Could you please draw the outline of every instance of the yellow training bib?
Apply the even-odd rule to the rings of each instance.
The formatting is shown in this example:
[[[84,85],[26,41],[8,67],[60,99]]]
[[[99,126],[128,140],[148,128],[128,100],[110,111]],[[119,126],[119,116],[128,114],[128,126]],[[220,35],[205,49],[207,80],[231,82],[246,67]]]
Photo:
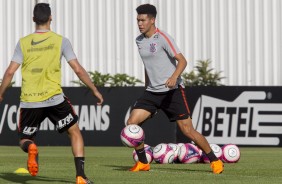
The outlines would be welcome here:
[[[21,101],[26,102],[38,102],[46,100],[55,95],[62,93],[61,82],[61,61],[60,63],[62,40],[62,36],[50,31],[43,33],[34,33],[20,39],[20,44],[23,55],[23,61],[21,70],[22,76]]]

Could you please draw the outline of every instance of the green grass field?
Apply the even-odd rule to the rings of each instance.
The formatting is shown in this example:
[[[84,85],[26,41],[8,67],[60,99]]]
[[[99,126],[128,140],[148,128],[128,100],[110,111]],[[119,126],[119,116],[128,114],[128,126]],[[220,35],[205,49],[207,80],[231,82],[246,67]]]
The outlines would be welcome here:
[[[215,183],[220,184],[228,183],[229,184],[233,183],[264,184],[269,183],[273,184],[278,183],[282,183],[282,148],[240,148],[241,152],[241,158],[239,162],[235,164],[225,164],[225,170],[223,174],[217,175],[213,175],[208,164],[158,164],[152,163],[150,172],[142,172],[134,173],[127,171],[134,163],[132,156],[132,149],[124,147],[85,147],[86,157],[86,163],[85,168],[87,176],[97,184],[187,184],[195,183],[199,184],[204,183],[211,184]],[[14,171],[19,168],[26,167],[26,161],[27,155],[18,147],[0,146],[0,183],[7,184],[44,184],[50,183],[54,184],[71,183],[75,183],[75,172],[74,163],[70,147],[39,147],[39,161],[40,167],[38,176],[32,177],[28,174],[15,174]]]

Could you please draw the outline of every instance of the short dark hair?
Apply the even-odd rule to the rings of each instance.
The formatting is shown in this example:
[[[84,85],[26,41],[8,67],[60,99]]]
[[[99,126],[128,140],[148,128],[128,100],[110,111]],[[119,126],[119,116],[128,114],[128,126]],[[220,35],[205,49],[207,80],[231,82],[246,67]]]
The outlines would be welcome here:
[[[146,14],[150,15],[155,18],[156,18],[157,12],[156,7],[154,5],[148,4],[144,4],[139,6],[136,8],[137,13],[140,14]]]
[[[51,15],[51,9],[48,3],[39,3],[35,5],[33,12],[34,17],[34,21],[37,25],[41,25],[47,23],[49,19],[49,18]]]

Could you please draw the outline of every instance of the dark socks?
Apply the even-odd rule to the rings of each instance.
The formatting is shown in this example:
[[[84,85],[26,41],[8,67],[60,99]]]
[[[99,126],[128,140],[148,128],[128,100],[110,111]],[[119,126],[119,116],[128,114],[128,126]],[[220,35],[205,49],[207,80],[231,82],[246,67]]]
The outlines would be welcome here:
[[[217,161],[218,159],[213,152],[212,150],[211,152],[205,155],[209,158],[210,162]]]
[[[81,177],[86,178],[84,171],[84,157],[76,157],[74,158],[76,170],[76,176],[83,176]]]
[[[142,148],[138,150],[135,150],[137,154],[138,158],[139,161],[145,164],[147,164],[148,163],[146,155],[146,152],[144,148]]]
[[[28,149],[29,145],[33,143],[32,141],[26,141],[21,145],[21,149],[25,152],[28,153]]]

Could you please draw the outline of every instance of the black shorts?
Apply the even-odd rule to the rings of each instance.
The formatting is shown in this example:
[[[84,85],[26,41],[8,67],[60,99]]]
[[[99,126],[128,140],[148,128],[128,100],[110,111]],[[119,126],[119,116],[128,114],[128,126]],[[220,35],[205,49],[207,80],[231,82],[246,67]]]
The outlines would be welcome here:
[[[157,113],[158,108],[159,109],[163,110],[166,115],[169,119],[171,121],[181,120],[186,119],[190,116],[190,112],[187,101],[184,89],[180,86],[179,87],[179,88],[166,92],[158,93],[147,91],[145,91],[143,95],[136,101],[133,107],[133,109],[143,109],[149,111],[153,116],[156,112]]]
[[[63,132],[73,125],[78,121],[78,117],[74,111],[72,106],[69,100],[65,97],[65,101],[55,106],[39,108],[21,108],[20,111],[20,116],[18,130],[19,135],[20,139],[33,139],[37,132],[40,127],[40,125],[45,118],[49,118],[50,121],[55,125],[58,132],[61,133]]]

